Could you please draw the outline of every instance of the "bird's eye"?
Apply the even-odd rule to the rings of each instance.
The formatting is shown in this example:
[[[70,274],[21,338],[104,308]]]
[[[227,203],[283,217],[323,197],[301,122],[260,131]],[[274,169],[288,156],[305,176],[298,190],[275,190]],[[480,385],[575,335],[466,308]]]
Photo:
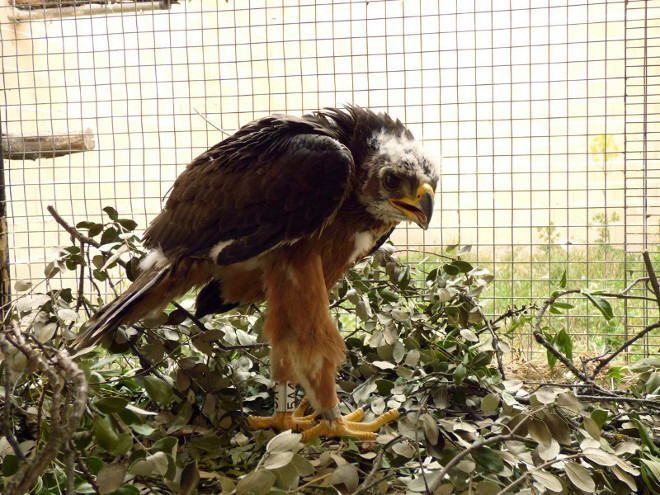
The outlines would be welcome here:
[[[383,181],[386,187],[390,188],[391,189],[396,189],[401,185],[402,179],[398,176],[393,173],[387,173],[384,177]]]

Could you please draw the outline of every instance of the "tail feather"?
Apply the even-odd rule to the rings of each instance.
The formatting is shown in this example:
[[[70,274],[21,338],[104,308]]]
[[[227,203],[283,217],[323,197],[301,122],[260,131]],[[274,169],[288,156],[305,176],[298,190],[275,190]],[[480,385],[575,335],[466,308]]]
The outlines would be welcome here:
[[[128,289],[119,297],[99,310],[99,312],[90,319],[84,332],[77,336],[72,343],[74,349],[80,349],[97,344],[107,335],[111,334],[122,324],[132,324],[158,308],[159,303],[163,307],[170,301],[147,296],[154,296],[158,289],[166,289],[168,276],[172,271],[172,264],[159,270],[148,270],[142,273]]]

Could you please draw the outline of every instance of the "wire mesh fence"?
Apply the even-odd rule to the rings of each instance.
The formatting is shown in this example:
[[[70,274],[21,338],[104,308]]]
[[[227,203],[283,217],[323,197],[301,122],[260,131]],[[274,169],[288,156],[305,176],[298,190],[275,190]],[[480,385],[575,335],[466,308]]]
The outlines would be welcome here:
[[[248,121],[269,113],[305,113],[323,107],[352,103],[387,112],[405,122],[436,158],[442,156],[442,176],[433,224],[427,232],[400,227],[393,238],[408,261],[434,260],[433,255],[454,244],[473,246],[467,257],[492,271],[496,280],[483,296],[490,315],[545,299],[565,272],[569,283],[589,289],[621,290],[645,274],[640,254],[645,249],[660,263],[660,31],[660,0],[518,2],[514,1],[291,1],[285,0],[150,2],[4,0],[0,5],[2,80],[2,125],[11,279],[41,279],[44,265],[69,238],[45,210],[51,203],[68,221],[100,220],[103,206],[114,206],[122,217],[132,217],[142,230],[160,209],[170,184],[191,159]],[[551,325],[567,329],[592,352],[657,318],[657,309],[645,300],[615,304],[616,323],[604,325],[587,304],[577,304],[567,317],[553,319]],[[36,140],[36,160],[10,154],[11,141],[33,136],[63,138],[65,156],[46,157],[44,140]],[[659,337],[650,335],[634,352],[657,352]],[[532,353],[531,334],[519,340]],[[646,295],[643,283],[632,292]]]

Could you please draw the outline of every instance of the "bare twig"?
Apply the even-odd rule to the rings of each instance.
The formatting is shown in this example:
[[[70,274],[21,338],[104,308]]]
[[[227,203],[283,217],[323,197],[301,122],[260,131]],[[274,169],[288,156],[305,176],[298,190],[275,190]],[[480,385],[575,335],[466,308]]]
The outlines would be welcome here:
[[[66,491],[67,495],[74,495],[75,491],[74,458],[75,460],[74,454],[75,450],[71,448],[70,443],[67,443],[65,449],[65,471],[67,483]]]
[[[59,214],[52,205],[48,205],[47,208],[48,212],[51,214],[58,224],[60,224],[73,238],[78,240],[83,243],[91,245],[98,248],[101,245],[97,241],[81,233],[76,229],[68,224]]]
[[[536,471],[540,471],[553,464],[557,463],[557,459],[553,459],[530,470],[523,473],[522,476],[511,483],[495,494],[498,495],[502,495],[509,492],[513,488],[523,481],[527,479],[529,475]],[[572,455],[560,459],[564,462],[568,460],[581,457],[583,454],[580,453]]]
[[[376,481],[374,481],[376,474],[380,468],[383,460],[384,455],[388,448],[397,443],[405,439],[402,435],[398,435],[383,445],[383,446],[378,453],[373,462],[372,468],[363,481],[353,493],[353,495],[357,495],[362,493],[366,493],[373,485]]]
[[[660,410],[660,401],[655,400],[627,397],[615,396],[617,397],[609,396],[578,395],[576,395],[577,398],[589,401],[599,401],[618,402],[635,404],[639,406],[645,406]]]
[[[504,442],[511,440],[515,440],[523,442],[531,442],[536,443],[536,441],[530,438],[523,437],[517,434],[513,433],[509,434],[497,435],[488,439],[477,442],[473,444],[452,458],[442,470],[431,485],[429,493],[434,493],[442,481],[450,470],[466,457],[479,448],[489,445]]]
[[[649,278],[650,283],[657,301],[660,310],[660,286],[657,279],[648,251],[643,251],[642,255]]]
[[[75,459],[77,465],[80,470],[87,481],[97,494],[102,495],[99,487],[94,476],[90,472],[87,467],[86,462],[81,458],[79,453],[73,444],[73,441],[69,441],[69,449],[73,452]]]
[[[520,308],[509,308],[506,312],[494,319],[490,321],[490,324],[494,326],[501,321],[507,318],[516,316],[524,313],[530,309],[534,309],[535,307],[534,305],[528,306],[524,305]]]
[[[78,288],[78,296],[76,304],[76,312],[78,312],[83,304],[84,298],[83,294],[84,294],[85,269],[85,266],[80,266],[80,274]],[[81,255],[84,255],[85,251],[85,244],[80,240]]]
[[[502,357],[503,353],[499,346],[499,339],[491,323],[486,316],[480,307],[473,298],[466,295],[461,296],[470,303],[477,311],[483,320],[492,337],[493,346],[498,365],[498,369],[503,380],[506,378]]]
[[[576,366],[563,354],[547,341],[540,330],[543,317],[548,308],[561,297],[570,294],[578,294],[582,292],[581,289],[573,289],[554,293],[548,300],[546,300],[543,304],[537,315],[533,330],[533,334],[536,341],[544,347],[552,354],[578,378],[586,383],[592,383],[592,380],[586,375],[578,370]]]
[[[19,446],[16,438],[13,432],[12,417],[12,404],[10,394],[12,389],[11,384],[9,367],[7,361],[10,351],[9,343],[5,340],[4,335],[0,331],[0,349],[5,357],[4,362],[5,366],[4,373],[4,385],[5,391],[2,424],[2,432],[18,459],[24,463],[28,462],[25,456]]]
[[[592,376],[597,376],[601,369],[607,365],[610,362],[618,355],[629,347],[635,342],[640,339],[653,330],[660,327],[660,321],[655,323],[648,326],[641,331],[637,334],[625,342],[615,351],[605,359],[603,359],[593,371]]]
[[[27,343],[16,322],[13,322],[12,328],[0,332],[0,344],[4,348],[8,343],[20,351],[27,359],[28,364],[34,367],[45,376],[52,389],[51,402],[49,409],[50,416],[49,433],[48,441],[41,451],[36,455],[32,463],[24,462],[12,479],[5,487],[7,495],[15,495],[27,493],[34,484],[38,476],[46,469],[61,450],[62,445],[71,437],[79,425],[86,406],[88,385],[84,374],[64,350],[53,350],[53,355],[47,358],[42,349],[33,344]],[[68,379],[71,383],[72,394],[62,404],[62,391]]]
[[[423,479],[426,491],[429,492],[428,480],[427,480],[424,467],[422,456],[421,456],[419,444],[420,444],[419,438],[420,428],[416,427],[415,430],[415,446],[418,459],[418,462],[422,478]],[[419,409],[417,411],[415,422],[416,426],[420,426],[419,425],[421,414],[426,405],[429,395],[425,395],[419,405]]]
[[[52,205],[48,205],[47,209],[57,223],[63,227],[72,237],[82,243],[90,245],[96,248],[100,248],[101,244],[94,239],[84,235],[75,228],[68,224],[59,214]],[[116,258],[116,262],[125,269],[128,264],[120,258]],[[107,257],[106,252],[103,256]]]
[[[600,371],[618,355],[629,347],[635,342],[640,339],[654,329],[660,327],[660,321],[648,326],[637,334],[621,345],[618,349],[602,360],[600,362],[595,368],[591,375],[595,378]],[[658,304],[659,309],[660,307],[660,288],[648,251],[644,251],[642,255],[648,275],[648,279],[650,283]]]
[[[201,117],[206,123],[226,136],[228,137],[232,135],[232,133],[228,132],[216,125],[212,122],[195,107],[193,107],[193,109],[197,115]]]

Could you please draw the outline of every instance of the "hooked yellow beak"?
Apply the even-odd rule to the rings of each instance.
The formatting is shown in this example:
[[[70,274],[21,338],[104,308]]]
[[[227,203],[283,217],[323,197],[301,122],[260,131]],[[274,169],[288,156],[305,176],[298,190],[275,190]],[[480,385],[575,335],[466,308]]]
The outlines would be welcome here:
[[[427,183],[422,183],[417,190],[414,198],[405,197],[397,199],[390,199],[392,205],[400,210],[412,221],[425,230],[427,229],[431,219],[433,211],[434,197],[434,189]]]

